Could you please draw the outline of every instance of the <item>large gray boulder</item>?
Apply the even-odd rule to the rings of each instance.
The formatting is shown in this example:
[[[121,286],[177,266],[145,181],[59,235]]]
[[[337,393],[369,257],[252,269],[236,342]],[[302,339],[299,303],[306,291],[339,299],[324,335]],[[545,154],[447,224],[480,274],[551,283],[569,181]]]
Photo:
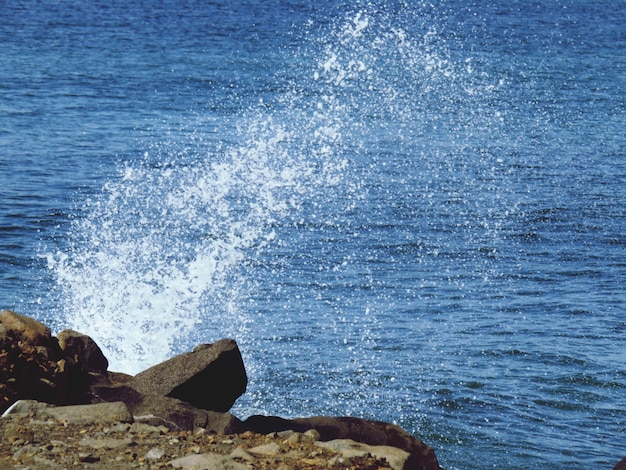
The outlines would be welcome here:
[[[245,392],[247,385],[247,376],[242,358],[238,347],[235,341],[231,339],[224,339],[215,343],[198,346],[191,352],[182,354],[152,367],[138,374],[126,384],[146,396],[164,396],[179,399],[201,409],[220,412],[225,412],[229,410],[237,398]]]

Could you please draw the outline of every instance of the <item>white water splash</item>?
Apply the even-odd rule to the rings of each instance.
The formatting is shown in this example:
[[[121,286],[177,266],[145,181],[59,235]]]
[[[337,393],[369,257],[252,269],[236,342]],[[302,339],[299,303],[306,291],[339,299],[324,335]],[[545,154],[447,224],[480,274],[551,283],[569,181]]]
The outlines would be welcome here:
[[[219,153],[195,156],[190,162],[170,161],[152,161],[148,155],[138,164],[130,164],[120,170],[118,178],[107,183],[99,196],[87,202],[86,217],[77,221],[73,228],[73,243],[68,250],[48,256],[49,266],[56,274],[61,288],[67,326],[92,335],[103,348],[114,369],[133,373],[164,359],[180,348],[177,343],[211,341],[224,336],[238,337],[245,333],[246,320],[239,308],[239,290],[244,282],[241,269],[247,259],[275,238],[274,223],[295,210],[311,193],[340,181],[345,162],[334,158],[333,146],[339,135],[337,124],[324,115],[304,121],[279,121],[272,116],[260,115],[242,120],[237,137],[242,144]],[[292,145],[302,131],[313,137],[312,144],[299,148]]]
[[[276,225],[300,212],[303,205],[339,185],[357,202],[363,182],[345,177],[350,165],[347,153],[354,157],[365,148],[385,139],[402,139],[404,135],[424,132],[425,127],[438,125],[446,106],[459,102],[463,90],[454,79],[455,70],[432,30],[415,39],[392,18],[372,18],[367,11],[351,14],[329,34],[321,34],[291,58],[305,67],[305,73],[286,85],[272,103],[261,102],[260,108],[247,110],[238,120],[234,146],[223,142],[210,146],[195,145],[191,152],[152,148],[139,163],[127,163],[85,207],[85,216],[76,220],[72,230],[70,247],[48,256],[49,267],[57,276],[66,326],[91,335],[103,349],[113,369],[133,373],[199,343],[227,336],[238,339],[246,335],[249,316],[245,309],[246,265],[277,238]]]

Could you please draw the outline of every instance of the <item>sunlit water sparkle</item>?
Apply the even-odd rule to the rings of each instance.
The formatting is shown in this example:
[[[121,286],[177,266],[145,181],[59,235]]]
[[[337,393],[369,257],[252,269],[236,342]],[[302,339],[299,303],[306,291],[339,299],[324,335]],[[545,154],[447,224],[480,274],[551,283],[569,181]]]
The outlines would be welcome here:
[[[15,154],[29,154],[22,162],[0,160],[36,190],[53,177],[48,200],[31,198],[9,180],[2,225],[21,224],[39,231],[27,283],[20,306],[59,328],[69,327],[92,335],[104,349],[113,370],[135,372],[200,343],[231,336],[239,342],[250,378],[249,389],[232,410],[242,418],[257,412],[283,415],[348,414],[396,422],[434,446],[445,468],[607,468],[623,456],[625,368],[621,342],[624,332],[624,188],[623,85],[618,76],[624,65],[620,27],[623,8],[617,8],[612,20],[602,17],[602,7],[576,4],[463,6],[455,4],[376,2],[366,5],[285,5],[275,14],[250,1],[246,8],[184,4],[106,14],[97,7],[76,13],[54,4],[57,23],[32,21],[34,38],[39,30],[53,36],[34,57],[54,56],[66,47],[75,52],[57,72],[49,89],[23,79],[28,88],[4,138]],[[110,25],[89,36],[66,35],[91,16]],[[0,250],[17,267],[14,247],[23,244],[20,233]],[[48,139],[40,143],[29,130],[43,115]],[[44,294],[29,294],[38,276],[53,288]],[[162,48],[154,46],[161,27],[174,39]],[[93,62],[85,50],[108,57],[110,70]],[[78,47],[66,37],[98,41],[97,47]],[[38,114],[36,97],[48,98],[47,114]],[[41,174],[34,162],[39,154],[50,156]],[[120,23],[134,15],[141,28],[128,29]],[[253,31],[244,38],[232,33],[244,24]],[[581,19],[596,21],[590,31]],[[23,73],[13,65],[3,73]],[[5,279],[22,275],[16,267]]]

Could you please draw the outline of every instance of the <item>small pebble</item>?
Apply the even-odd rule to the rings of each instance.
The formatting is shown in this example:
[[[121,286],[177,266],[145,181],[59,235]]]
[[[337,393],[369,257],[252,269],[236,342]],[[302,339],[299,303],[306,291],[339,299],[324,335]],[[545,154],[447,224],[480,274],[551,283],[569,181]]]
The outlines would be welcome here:
[[[158,460],[162,458],[165,454],[165,450],[158,448],[152,448],[146,453],[145,458],[149,460]]]

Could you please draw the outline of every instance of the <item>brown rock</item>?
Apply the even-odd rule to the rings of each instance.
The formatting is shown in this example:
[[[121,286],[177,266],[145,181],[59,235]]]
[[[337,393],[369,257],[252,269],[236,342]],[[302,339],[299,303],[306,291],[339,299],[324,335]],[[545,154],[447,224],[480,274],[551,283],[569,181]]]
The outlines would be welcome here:
[[[320,432],[320,441],[329,441],[337,439],[351,439],[355,441],[374,446],[391,446],[408,452],[410,456],[404,469],[427,470],[441,470],[433,449],[408,433],[398,426],[383,422],[350,417],[324,417],[300,418],[289,420],[273,416],[257,416],[250,417],[243,423],[253,431],[265,434],[290,429],[299,432],[304,432],[312,428]]]
[[[33,399],[58,404],[65,404],[68,387],[68,371],[56,338],[52,337],[48,328],[36,320],[4,309],[0,314],[0,381],[3,385],[0,389],[0,411],[4,411],[9,406],[18,399]]]
[[[202,409],[221,412],[228,411],[237,398],[246,391],[247,383],[247,377],[239,349],[234,340],[225,339],[212,344],[197,348],[193,352],[182,354],[148,369],[136,375],[127,384],[144,395],[165,396],[179,399]]]
[[[33,346],[43,346],[48,347],[52,338],[50,329],[41,323],[34,319],[9,310],[2,310],[0,313],[0,348],[5,346],[5,342],[25,342]]]
[[[626,458],[625,458],[621,460],[614,466],[613,470],[626,470]]]
[[[361,457],[370,455],[385,460],[393,470],[403,470],[411,468],[410,458],[410,454],[403,450],[390,446],[374,446],[356,442],[350,439],[339,439],[330,441],[317,443],[318,446],[340,453],[345,458],[349,459],[355,457]]]
[[[206,413],[208,420],[207,424],[204,427],[208,432],[220,434],[239,434],[248,430],[241,420],[229,413],[217,412],[207,410]]]
[[[82,371],[105,372],[108,368],[108,361],[102,352],[100,348],[92,338],[88,336],[69,329],[60,332],[57,336],[60,348],[67,357],[75,361],[79,366]]]

